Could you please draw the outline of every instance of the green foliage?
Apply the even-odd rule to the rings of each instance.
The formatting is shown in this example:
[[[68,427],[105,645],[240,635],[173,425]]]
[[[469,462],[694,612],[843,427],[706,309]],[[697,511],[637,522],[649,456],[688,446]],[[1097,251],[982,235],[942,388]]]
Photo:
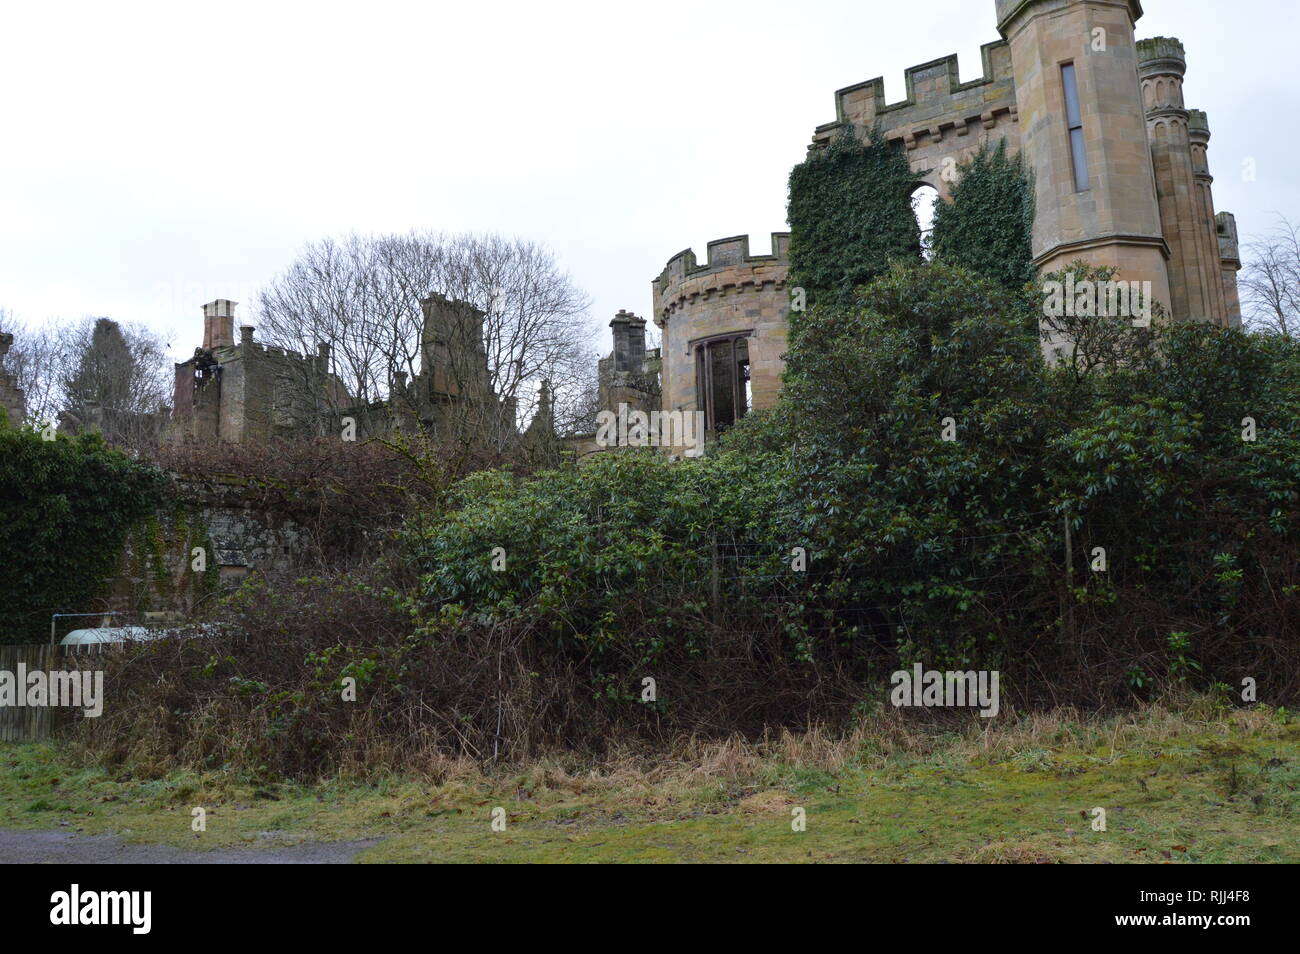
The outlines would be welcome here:
[[[589,465],[521,480],[499,474],[478,475],[463,483],[458,511],[410,535],[426,601],[450,619],[523,626],[566,659],[628,682],[650,662],[710,653],[723,633],[774,627],[786,661],[817,671],[863,674],[918,661],[934,666],[1003,669],[1003,687],[1028,700],[1083,694],[1095,701],[1148,691],[1155,671],[1178,683],[1236,682],[1250,674],[1284,695],[1300,684],[1300,671],[1277,660],[1296,657],[1295,595],[1300,592],[1300,346],[1197,324],[1135,329],[1130,321],[1106,327],[1094,360],[1045,366],[1037,331],[1042,289],[1017,288],[938,260],[927,266],[896,265],[861,290],[856,307],[817,305],[791,331],[785,386],[777,408],[745,419],[704,461],[671,463],[652,454],[601,454]],[[788,557],[797,546],[807,552],[807,572],[793,573]],[[499,545],[506,553],[506,570],[493,571],[490,552]],[[1257,420],[1258,440],[1242,441],[1245,417]],[[1064,525],[1072,535],[1067,566]]]
[[[580,468],[546,472],[525,481],[503,472],[485,472],[468,477],[458,489],[458,508],[439,524],[410,532],[425,597],[446,621],[461,621],[469,610],[481,620],[524,620],[545,632],[552,645],[575,656],[616,657],[632,667],[657,659],[672,650],[700,651],[719,607],[711,599],[714,570],[732,580],[737,561],[755,581],[782,574],[784,541],[773,529],[779,497],[778,461],[727,453],[682,467],[653,451],[600,454]]]
[[[1035,272],[1032,262],[1033,189],[1021,157],[1008,158],[1003,140],[993,151],[983,148],[961,167],[961,176],[952,189],[949,203],[936,203],[932,244],[935,260],[964,267],[1009,288],[1017,289],[1034,279]]]
[[[0,552],[5,553],[5,570],[0,590],[5,622],[0,638],[8,642],[37,642],[47,639],[51,613],[83,611],[116,566],[128,532],[133,523],[150,512],[161,497],[163,473],[108,448],[98,435],[89,434],[46,441],[37,432],[13,428],[0,430]]]
[[[904,155],[886,142],[879,130],[872,130],[866,143],[859,142],[851,131],[843,130],[825,150],[816,151],[792,170],[789,179],[788,216],[791,231],[789,285],[806,288],[809,304],[851,304],[855,289],[883,273],[891,260],[920,261],[920,230],[911,209],[910,195],[917,180]]]

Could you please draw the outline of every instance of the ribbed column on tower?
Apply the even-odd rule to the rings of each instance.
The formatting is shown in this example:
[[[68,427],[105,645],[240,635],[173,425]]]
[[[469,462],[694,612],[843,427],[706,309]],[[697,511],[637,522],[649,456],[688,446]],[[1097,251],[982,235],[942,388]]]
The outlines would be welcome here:
[[[1208,314],[1207,290],[1202,284],[1203,268],[1195,233],[1199,197],[1192,164],[1187,111],[1184,106],[1182,86],[1186,68],[1184,46],[1176,38],[1158,37],[1139,41],[1137,45],[1140,78],[1163,234],[1170,251],[1168,266],[1172,319],[1183,320]]]
[[[1175,38],[1158,37],[1140,41],[1136,48],[1164,238],[1170,249],[1169,271],[1172,317],[1176,320],[1198,320],[1225,323],[1228,311],[1224,294],[1206,151],[1209,135],[1203,112],[1186,110],[1182,88],[1187,64],[1183,44]]]
[[[1208,160],[1208,147],[1210,132],[1206,113],[1200,110],[1190,110],[1188,124],[1192,165],[1196,184],[1195,230],[1199,250],[1198,256],[1203,264],[1203,282],[1210,289],[1206,299],[1207,310],[1204,315],[1216,324],[1231,325],[1231,310],[1224,291],[1222,276],[1222,257],[1217,228],[1212,189],[1213,178],[1209,171]]]

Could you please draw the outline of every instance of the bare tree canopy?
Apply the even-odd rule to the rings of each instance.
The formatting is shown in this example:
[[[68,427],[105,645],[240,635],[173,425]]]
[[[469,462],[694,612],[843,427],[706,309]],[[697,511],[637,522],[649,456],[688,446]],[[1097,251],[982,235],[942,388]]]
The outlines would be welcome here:
[[[473,328],[468,364],[486,363],[486,377],[494,394],[514,409],[512,427],[527,419],[536,406],[542,381],[551,381],[557,424],[576,403],[593,359],[588,297],[561,268],[548,248],[533,242],[497,236],[413,231],[404,235],[350,236],[308,244],[294,263],[264,289],[258,300],[257,335],[273,344],[306,354],[329,343],[332,367],[360,408],[391,396],[397,382],[417,378],[429,348],[448,342],[427,340],[423,301],[437,294],[449,304],[466,303],[483,316],[481,329]],[[483,369],[448,363],[461,391]]]
[[[1239,281],[1244,319],[1255,330],[1291,337],[1300,332],[1300,227],[1280,216],[1277,225],[1262,239],[1250,243],[1247,247],[1248,254]]]
[[[49,322],[42,325],[13,324],[14,341],[7,359],[10,371],[26,393],[29,419],[42,423],[55,422],[68,431],[101,430],[112,445],[142,451],[156,445],[169,393],[169,362],[164,343],[145,326],[119,323],[107,318],[89,317],[69,322]]]

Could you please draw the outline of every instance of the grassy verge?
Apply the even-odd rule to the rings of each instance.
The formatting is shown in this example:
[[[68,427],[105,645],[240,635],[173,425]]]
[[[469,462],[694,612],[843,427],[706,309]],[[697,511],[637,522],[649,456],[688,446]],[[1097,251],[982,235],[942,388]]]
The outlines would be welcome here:
[[[381,840],[357,856],[360,861],[747,861],[1239,863],[1300,862],[1300,727],[1283,709],[1219,710],[1202,699],[1177,709],[1158,707],[1100,720],[1063,712],[1026,717],[1000,727],[972,726],[953,732],[922,731],[889,713],[844,740],[815,731],[772,738],[764,744],[685,745],[671,758],[627,755],[592,767],[558,759],[484,774],[473,764],[451,762],[424,767],[410,777],[360,781],[339,779],[313,785],[262,784],[226,773],[172,774],[142,781],[124,770],[80,766],[71,750],[49,744],[0,747],[0,826],[117,834],[127,841],[168,844],[196,849],[369,838]],[[200,805],[207,812],[207,831],[191,831],[191,811]],[[1095,807],[1106,809],[1106,832],[1091,829]],[[792,831],[795,808],[806,813],[806,831]],[[505,812],[505,831],[492,831],[492,812]]]

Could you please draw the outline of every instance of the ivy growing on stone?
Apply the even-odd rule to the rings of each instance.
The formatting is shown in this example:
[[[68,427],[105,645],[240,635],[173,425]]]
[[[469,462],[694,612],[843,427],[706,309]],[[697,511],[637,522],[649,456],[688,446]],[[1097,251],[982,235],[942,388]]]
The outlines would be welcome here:
[[[51,613],[84,611],[117,567],[129,532],[136,522],[150,514],[160,501],[165,479],[161,471],[110,449],[99,435],[60,436],[47,441],[36,431],[3,427],[0,431],[0,552],[6,556],[0,579],[0,603],[4,608],[0,630],[0,642],[37,642],[48,639]]]
[[[910,204],[910,194],[918,178],[900,150],[888,143],[879,128],[870,131],[864,143],[846,128],[823,150],[815,151],[793,169],[789,177],[788,218],[791,232],[789,285],[805,289],[809,304],[852,304],[855,290],[884,273],[891,261],[920,262],[922,237]]]
[[[950,203],[936,203],[933,236],[934,259],[963,267],[1009,288],[1020,288],[1035,278],[1035,271],[1032,261],[1032,230],[1034,205],[1032,185],[1020,156],[1007,157],[1004,140],[993,150],[983,148],[960,168],[961,176],[952,188]]]

